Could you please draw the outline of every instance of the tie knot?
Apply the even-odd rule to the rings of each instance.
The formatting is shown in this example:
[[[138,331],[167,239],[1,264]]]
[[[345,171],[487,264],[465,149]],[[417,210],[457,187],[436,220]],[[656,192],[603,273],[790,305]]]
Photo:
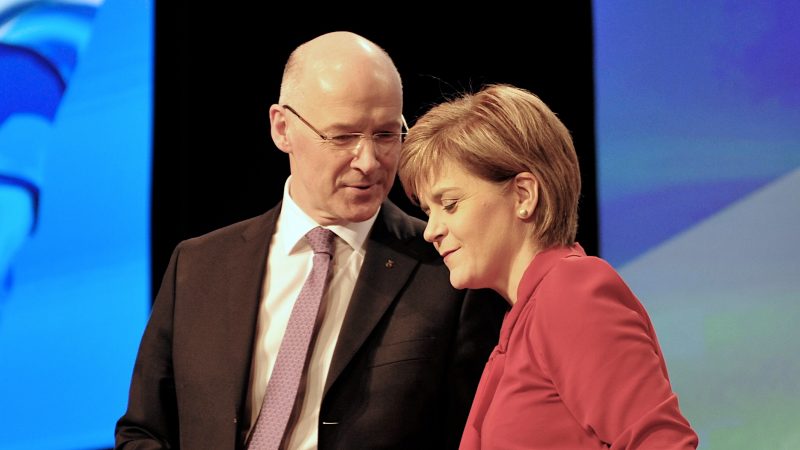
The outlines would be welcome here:
[[[315,254],[320,253],[326,253],[333,256],[333,240],[335,235],[332,231],[320,227],[316,227],[307,233],[305,236],[312,248]]]

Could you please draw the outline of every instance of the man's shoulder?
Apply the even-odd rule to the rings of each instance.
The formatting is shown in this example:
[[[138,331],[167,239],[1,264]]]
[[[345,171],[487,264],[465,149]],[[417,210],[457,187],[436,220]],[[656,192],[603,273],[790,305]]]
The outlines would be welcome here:
[[[209,232],[202,235],[184,240],[178,246],[183,249],[191,249],[213,247],[221,245],[227,245],[236,242],[246,241],[258,237],[265,237],[272,234],[280,207],[279,205],[262,214],[237,222]]]
[[[373,227],[372,238],[397,249],[418,259],[426,261],[432,261],[440,259],[433,245],[424,240],[423,235],[426,223],[419,219],[408,214],[387,199],[382,206],[381,214]]]
[[[406,238],[410,237],[417,238],[421,238],[426,224],[425,222],[404,212],[402,209],[387,199],[382,206],[382,218],[388,230],[392,232],[401,238]]]

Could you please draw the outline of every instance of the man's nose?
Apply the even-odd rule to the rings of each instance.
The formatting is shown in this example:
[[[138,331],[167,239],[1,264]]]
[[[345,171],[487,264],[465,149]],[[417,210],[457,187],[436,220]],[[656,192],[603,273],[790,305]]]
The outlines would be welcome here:
[[[351,165],[353,167],[364,173],[368,173],[376,169],[380,164],[377,158],[378,154],[378,147],[372,137],[373,136],[363,135],[359,141],[355,149],[355,156]]]

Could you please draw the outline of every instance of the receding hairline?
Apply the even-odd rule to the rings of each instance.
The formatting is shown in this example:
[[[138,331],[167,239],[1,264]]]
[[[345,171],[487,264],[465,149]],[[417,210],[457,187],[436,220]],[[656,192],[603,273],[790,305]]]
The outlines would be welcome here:
[[[303,74],[308,73],[310,61],[319,61],[332,60],[336,57],[347,59],[354,57],[369,58],[375,63],[379,62],[383,64],[393,72],[402,88],[402,80],[398,70],[391,57],[386,50],[367,38],[351,32],[341,31],[324,34],[301,44],[291,52],[284,68],[281,84],[279,102],[282,104],[287,102],[288,98],[298,94]],[[324,50],[326,46],[330,46],[335,43],[334,52]],[[351,55],[343,56],[344,52],[351,52]]]

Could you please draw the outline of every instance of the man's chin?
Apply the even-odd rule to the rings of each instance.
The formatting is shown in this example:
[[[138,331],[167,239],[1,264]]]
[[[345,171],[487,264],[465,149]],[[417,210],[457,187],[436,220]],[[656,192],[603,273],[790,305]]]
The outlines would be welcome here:
[[[369,201],[376,197],[383,197],[385,193],[382,184],[373,184],[366,187],[360,187],[348,186],[343,188],[347,197],[356,202]]]
[[[382,202],[380,201],[373,200],[359,205],[353,205],[352,202],[343,217],[350,222],[363,222],[373,217],[378,210]]]
[[[362,222],[368,220],[376,214],[377,208],[373,209],[355,212],[347,217],[348,222]]]

